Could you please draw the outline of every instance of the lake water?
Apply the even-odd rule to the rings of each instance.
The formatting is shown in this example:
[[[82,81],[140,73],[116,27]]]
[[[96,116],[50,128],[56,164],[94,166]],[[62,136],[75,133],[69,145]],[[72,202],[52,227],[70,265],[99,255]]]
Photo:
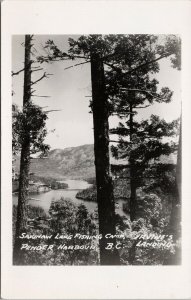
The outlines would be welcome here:
[[[61,197],[69,199],[74,203],[78,205],[82,203],[86,206],[89,212],[93,212],[97,207],[97,203],[96,203],[92,201],[86,201],[79,199],[75,198],[78,191],[85,189],[91,186],[92,185],[86,182],[87,181],[77,180],[64,180],[66,181],[61,181],[68,184],[68,188],[66,189],[52,190],[48,192],[35,194],[30,194],[30,197],[29,204],[33,206],[39,206],[41,207],[48,213],[52,201],[54,201],[59,200]],[[119,207],[115,209],[117,213],[121,215],[127,216],[127,214],[123,212],[122,206],[125,201],[126,200],[118,200]],[[13,204],[17,204],[18,200],[18,196],[17,194],[13,194]]]

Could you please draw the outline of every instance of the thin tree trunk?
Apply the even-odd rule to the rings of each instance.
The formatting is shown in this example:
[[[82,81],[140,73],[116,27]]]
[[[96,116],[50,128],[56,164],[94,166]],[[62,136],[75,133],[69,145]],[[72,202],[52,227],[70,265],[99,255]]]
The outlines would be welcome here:
[[[180,205],[181,201],[181,195],[182,187],[181,189],[182,181],[182,117],[181,115],[180,122],[180,128],[179,143],[178,150],[177,161],[176,176],[176,180],[178,196],[178,202]]]
[[[176,181],[174,193],[172,197],[172,204],[169,227],[170,234],[172,234],[173,238],[173,242],[176,243],[177,241],[181,236],[181,194],[182,174],[182,117],[181,115],[180,122],[180,130],[179,141],[177,158],[176,175]],[[164,261],[164,265],[177,265],[181,264],[181,248],[180,246],[175,248],[175,253],[171,255],[166,259]]]
[[[135,220],[136,215],[137,203],[136,190],[136,186],[135,182],[133,178],[134,174],[133,176],[133,169],[132,171],[133,166],[131,164],[130,173],[130,178],[131,176],[130,183],[130,193],[131,191],[130,198],[130,220],[133,221]]]
[[[22,254],[20,249],[21,247],[21,239],[19,239],[20,234],[26,230],[27,214],[27,203],[28,193],[29,177],[30,155],[30,133],[26,131],[24,134],[24,137],[21,152],[20,174],[19,185],[18,202],[17,213],[16,230],[14,247],[13,252],[13,263],[17,265],[19,264],[23,264],[23,259]],[[31,62],[30,58],[31,44],[31,36],[26,34],[25,39],[25,61],[24,66],[25,64],[24,77],[24,87],[23,106],[24,110],[26,106],[30,101],[31,97]],[[25,130],[25,128],[22,129]]]
[[[181,233],[180,234],[181,228],[180,229],[181,215],[181,183],[182,155],[182,120],[180,120],[180,132],[179,141],[177,158],[176,175],[176,181],[173,199],[172,200],[172,205],[170,221],[170,230],[173,235],[175,241],[179,238]]]
[[[135,174],[134,176],[135,171],[134,169],[135,167],[133,158],[130,156],[129,162],[130,164],[130,218],[132,222],[135,218],[136,214],[137,202],[136,193],[136,189]],[[133,127],[133,111],[132,104],[131,102],[130,105],[130,142],[132,141]],[[132,103],[133,96],[131,99],[131,101]]]
[[[132,245],[130,249],[129,250],[129,256],[128,261],[130,265],[133,265],[135,261],[136,254],[136,250],[137,240],[135,240]]]
[[[99,220],[99,232],[102,236],[102,239],[100,239],[100,265],[115,265],[120,263],[118,251],[115,248],[116,241],[115,238],[105,239],[106,234],[116,235],[115,220],[115,207],[113,191],[113,186],[112,179],[110,175],[109,148],[109,143],[108,104],[107,99],[105,91],[104,68],[100,53],[91,53],[91,70],[92,86],[93,108],[94,134],[94,145],[95,163],[96,173],[97,195],[98,208]],[[108,247],[108,243],[112,243],[114,247],[110,250],[106,249]]]

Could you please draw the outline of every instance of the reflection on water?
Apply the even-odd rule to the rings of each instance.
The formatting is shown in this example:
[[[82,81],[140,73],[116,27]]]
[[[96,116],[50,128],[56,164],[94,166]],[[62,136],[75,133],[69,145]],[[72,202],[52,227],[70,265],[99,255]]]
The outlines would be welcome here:
[[[76,195],[79,190],[85,189],[91,186],[92,185],[86,182],[87,181],[77,180],[64,180],[66,181],[61,181],[68,184],[68,189],[53,190],[43,193],[30,194],[30,197],[29,204],[33,206],[39,206],[41,207],[48,213],[52,201],[54,201],[59,200],[61,197],[66,198],[72,200],[72,202],[78,205],[82,203],[86,206],[89,212],[93,212],[97,207],[97,203],[88,201],[81,200],[76,198]],[[125,201],[126,200],[119,200],[118,202],[119,206],[116,210],[116,213],[127,216],[126,215],[123,211],[122,206]],[[18,200],[18,196],[17,194],[13,194],[13,204],[17,204]]]

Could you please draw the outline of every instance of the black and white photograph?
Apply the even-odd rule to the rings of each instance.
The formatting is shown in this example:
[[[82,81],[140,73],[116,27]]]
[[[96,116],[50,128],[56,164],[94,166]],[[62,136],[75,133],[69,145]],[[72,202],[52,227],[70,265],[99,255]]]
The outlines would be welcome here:
[[[101,34],[83,35],[12,35],[12,175],[13,209],[13,265],[69,265],[73,266],[86,265],[181,265],[181,39],[180,35],[122,34]]]
[[[190,106],[191,21],[190,16],[191,8],[190,1],[102,0],[69,0],[57,1],[10,0],[2,2],[1,74],[1,248],[1,299],[190,299],[191,274],[190,169],[191,164],[190,121]]]

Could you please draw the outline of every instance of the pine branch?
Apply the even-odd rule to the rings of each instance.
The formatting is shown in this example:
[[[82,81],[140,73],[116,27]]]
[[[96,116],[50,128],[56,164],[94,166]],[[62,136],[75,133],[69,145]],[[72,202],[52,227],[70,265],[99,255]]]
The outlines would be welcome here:
[[[22,69],[17,72],[13,72],[12,70],[12,76],[13,76],[17,75],[25,70],[25,68]]]
[[[44,96],[36,95],[32,95],[32,97],[39,97],[46,98],[50,98],[52,96]]]
[[[40,66],[39,66],[34,66],[30,68],[35,69],[40,68]]]
[[[128,91],[133,91],[143,93],[148,95],[152,97],[156,97],[158,95],[156,94],[152,94],[150,91],[141,89],[135,89],[121,88],[122,92],[123,90]]]
[[[87,57],[78,55],[70,55],[66,53],[65,54],[66,56],[71,59],[79,58],[80,59],[87,59]]]
[[[122,70],[120,68],[113,65],[107,62],[107,64],[104,60],[103,62],[104,64],[110,67],[114,70],[121,73],[122,74],[124,74]]]
[[[144,105],[146,106],[142,106],[136,107],[137,106],[134,107],[135,109],[144,108],[150,107],[150,105]]]
[[[123,73],[122,69],[111,64],[107,63],[104,60],[104,64],[107,65],[112,68],[116,71],[121,73],[121,75],[128,75],[136,71],[141,68],[150,64],[152,64],[162,59],[171,55],[170,53],[165,54],[167,55],[162,55],[155,59],[151,61],[149,61],[138,66],[128,71],[124,72]]]
[[[70,66],[64,69],[65,70],[72,68],[76,66],[82,65],[90,62],[91,61],[87,61],[85,62],[76,64],[72,66]]]
[[[149,96],[154,99],[154,98],[160,100],[160,99],[163,100],[163,97],[158,94],[154,93],[149,92],[151,91],[140,89],[135,89],[121,88],[122,92],[124,90],[129,91],[133,91],[137,92],[135,91],[146,94],[148,96]],[[144,98],[147,99],[147,98],[148,97]]]
[[[31,82],[31,86],[37,83],[43,79],[46,78],[48,78],[49,75],[53,75],[54,74],[49,74],[45,72],[44,73],[38,80],[37,80],[33,82]]]
[[[58,110],[54,110],[44,111],[44,113],[48,113],[58,111],[64,111],[60,109]]]
[[[33,93],[37,92],[36,91],[36,90],[31,89],[31,96],[33,96]]]
[[[138,113],[137,112],[133,112],[125,111],[123,112],[118,112],[109,114],[112,115],[128,115],[126,114],[130,115],[134,115]]]
[[[49,56],[40,56],[37,58],[39,62],[50,62],[48,61],[52,62],[69,60],[73,60],[78,58],[79,59],[87,59],[87,57],[78,55],[70,55],[66,53],[61,54],[63,55],[57,57],[57,58],[49,54],[47,55]]]
[[[35,68],[34,70],[31,70],[31,73],[34,72],[43,70],[43,68],[38,68],[40,69]]]
[[[165,54],[167,55],[162,55],[159,57],[153,60],[142,64],[131,70],[125,74],[124,75],[128,74],[129,72],[129,74],[141,68],[150,64],[152,64],[164,58],[169,56],[171,54]]]

